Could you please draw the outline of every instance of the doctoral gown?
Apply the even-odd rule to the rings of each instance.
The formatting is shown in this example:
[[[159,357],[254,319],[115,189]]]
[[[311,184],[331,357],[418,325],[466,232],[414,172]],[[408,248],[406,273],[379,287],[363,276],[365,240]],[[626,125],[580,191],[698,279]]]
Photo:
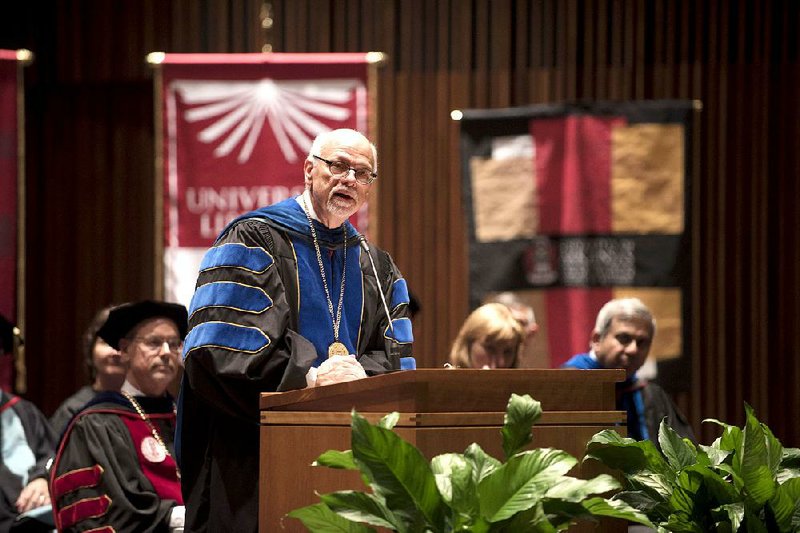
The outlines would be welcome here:
[[[179,476],[174,458],[174,433],[176,416],[172,397],[154,398],[139,396],[135,398],[169,451],[166,455],[153,435],[152,430],[125,396],[114,391],[99,394],[71,420],[61,440],[51,472],[51,493],[58,531],[82,531],[95,528],[105,533],[167,531],[172,508],[183,504]]]
[[[318,262],[322,260],[331,306],[337,314],[345,276],[339,338],[371,376],[400,368],[398,359],[411,355],[412,330],[408,314],[409,297],[405,280],[388,254],[374,246],[369,247],[377,278],[358,234],[349,222],[333,230],[313,221],[321,253],[317,258],[307,217],[295,198],[250,213],[231,223],[203,259],[190,309],[190,330],[184,346],[185,369],[179,401],[179,460],[182,469],[187,531],[256,531],[258,520],[259,426],[258,393],[305,388],[307,371],[327,358],[327,346],[334,341],[333,323]],[[392,322],[391,327],[379,293],[384,295]]]

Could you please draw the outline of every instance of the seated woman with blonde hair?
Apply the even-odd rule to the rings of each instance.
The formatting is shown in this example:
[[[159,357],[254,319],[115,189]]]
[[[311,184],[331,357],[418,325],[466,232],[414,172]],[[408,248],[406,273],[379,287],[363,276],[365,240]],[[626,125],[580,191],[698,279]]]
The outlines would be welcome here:
[[[453,343],[449,359],[451,365],[461,368],[493,369],[498,368],[514,368],[518,366],[520,350],[525,336],[525,332],[508,307],[498,303],[489,303],[476,308],[466,319]]]

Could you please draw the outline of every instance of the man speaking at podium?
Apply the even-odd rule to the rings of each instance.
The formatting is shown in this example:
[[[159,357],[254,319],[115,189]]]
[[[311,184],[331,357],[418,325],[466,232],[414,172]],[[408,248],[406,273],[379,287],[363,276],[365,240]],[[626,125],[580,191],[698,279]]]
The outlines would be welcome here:
[[[407,309],[409,300],[406,282],[388,254],[369,245],[348,221],[365,203],[377,174],[377,150],[361,133],[345,129],[322,133],[314,141],[304,167],[305,192],[299,196],[247,214],[230,223],[204,257],[190,308],[190,330],[184,347],[185,371],[180,392],[178,450],[186,511],[186,531],[256,531],[258,522],[259,429],[259,393],[294,389],[343,382],[398,369],[400,357],[409,356],[413,338]]]

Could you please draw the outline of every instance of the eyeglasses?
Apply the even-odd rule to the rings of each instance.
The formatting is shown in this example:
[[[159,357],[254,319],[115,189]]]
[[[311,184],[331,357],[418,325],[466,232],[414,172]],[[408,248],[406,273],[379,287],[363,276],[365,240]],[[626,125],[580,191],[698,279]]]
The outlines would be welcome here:
[[[139,342],[151,352],[160,352],[165,343],[167,344],[170,352],[178,353],[182,347],[183,341],[178,338],[141,337],[137,337],[132,339]]]
[[[353,171],[356,181],[361,184],[366,185],[372,183],[379,175],[368,168],[361,168],[357,169],[346,164],[340,161],[331,161],[313,154],[313,157],[327,164],[332,175],[336,177],[346,176],[351,171]]]

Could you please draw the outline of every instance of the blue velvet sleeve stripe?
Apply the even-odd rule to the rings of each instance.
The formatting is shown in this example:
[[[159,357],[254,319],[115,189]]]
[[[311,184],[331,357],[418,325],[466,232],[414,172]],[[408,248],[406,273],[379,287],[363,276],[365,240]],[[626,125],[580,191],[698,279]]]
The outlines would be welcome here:
[[[246,353],[256,353],[268,346],[270,342],[269,337],[258,328],[238,325],[224,322],[207,322],[196,325],[187,335],[184,345],[184,358],[188,356],[192,350],[200,348],[217,348]]]
[[[392,340],[400,344],[408,344],[413,342],[412,324],[409,318],[400,318],[392,320],[393,332],[388,325],[384,331],[384,336],[388,339]]]
[[[391,309],[394,310],[398,306],[402,304],[408,304],[410,300],[406,280],[401,278],[395,281],[392,288],[391,305]]]
[[[238,268],[257,273],[264,273],[274,261],[271,255],[265,249],[258,247],[249,247],[239,243],[228,243],[210,248],[204,256],[200,266],[200,272],[222,267]]]
[[[249,313],[261,313],[272,307],[273,302],[267,293],[262,288],[239,283],[224,281],[207,283],[197,288],[191,302],[189,312],[190,316],[199,310],[211,307],[221,307]]]

